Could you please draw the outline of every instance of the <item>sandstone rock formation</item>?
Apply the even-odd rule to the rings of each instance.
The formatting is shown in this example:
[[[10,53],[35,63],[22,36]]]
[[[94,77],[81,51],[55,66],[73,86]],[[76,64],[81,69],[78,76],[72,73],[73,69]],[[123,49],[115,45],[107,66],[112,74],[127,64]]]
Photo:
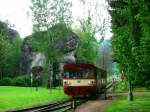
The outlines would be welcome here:
[[[31,38],[30,36],[25,38],[22,46],[22,52],[21,67],[20,69],[21,73],[25,74],[29,73],[32,67],[39,66],[43,66],[44,62],[45,62],[45,58],[43,54],[39,53],[35,53],[31,47],[28,42],[28,39]],[[75,50],[78,44],[78,36],[74,33],[72,33],[69,37],[65,38],[62,42],[62,40],[57,40],[55,41],[54,48],[61,49],[64,53],[64,63],[75,63],[76,60],[75,55]]]
[[[7,35],[7,37],[11,40],[13,40],[20,36],[18,32],[10,27],[9,24],[8,24],[5,22],[0,21],[0,33],[5,33],[3,34]],[[1,31],[2,28],[3,31]]]

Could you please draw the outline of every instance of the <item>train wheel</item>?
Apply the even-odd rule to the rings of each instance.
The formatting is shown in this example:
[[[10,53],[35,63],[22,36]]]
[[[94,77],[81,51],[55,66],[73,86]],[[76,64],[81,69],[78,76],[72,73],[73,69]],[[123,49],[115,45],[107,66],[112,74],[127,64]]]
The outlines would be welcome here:
[[[98,94],[95,93],[91,95],[91,99],[94,100],[98,99]]]

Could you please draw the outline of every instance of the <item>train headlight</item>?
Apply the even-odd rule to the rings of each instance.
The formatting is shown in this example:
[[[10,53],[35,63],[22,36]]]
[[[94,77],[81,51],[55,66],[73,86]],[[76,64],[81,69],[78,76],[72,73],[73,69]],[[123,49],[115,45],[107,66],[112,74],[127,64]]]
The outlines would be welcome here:
[[[67,81],[64,81],[64,85],[71,85],[71,82]]]
[[[90,85],[94,85],[95,83],[94,79],[93,81],[89,81],[88,84]]]

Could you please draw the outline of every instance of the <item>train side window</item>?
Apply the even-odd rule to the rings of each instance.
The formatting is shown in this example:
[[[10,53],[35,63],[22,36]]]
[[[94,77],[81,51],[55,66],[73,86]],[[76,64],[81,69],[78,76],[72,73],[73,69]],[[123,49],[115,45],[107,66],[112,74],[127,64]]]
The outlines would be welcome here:
[[[65,70],[64,73],[64,78],[76,78],[76,72],[72,70]]]
[[[69,72],[66,72],[65,74],[66,78],[69,78]]]
[[[76,77],[74,72],[70,72],[70,78],[74,78],[75,80]]]
[[[94,78],[95,74],[95,71],[92,69],[87,69],[85,72],[84,78]]]
[[[84,77],[84,78],[88,78],[89,76],[89,70],[87,70],[89,69],[85,70],[84,75],[83,73]]]
[[[74,72],[70,72],[70,76],[69,74],[70,77],[68,78],[75,78],[76,77]]]

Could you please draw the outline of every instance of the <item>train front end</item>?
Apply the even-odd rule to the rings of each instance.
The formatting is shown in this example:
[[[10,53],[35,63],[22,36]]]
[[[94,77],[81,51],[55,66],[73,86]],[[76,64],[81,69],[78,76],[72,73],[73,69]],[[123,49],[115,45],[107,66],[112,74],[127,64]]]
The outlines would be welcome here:
[[[89,64],[78,64],[80,65],[72,64],[66,64],[65,66],[64,64],[62,76],[63,82],[64,91],[67,95],[75,97],[86,97],[90,96],[94,94],[96,94],[96,82],[95,67]]]

